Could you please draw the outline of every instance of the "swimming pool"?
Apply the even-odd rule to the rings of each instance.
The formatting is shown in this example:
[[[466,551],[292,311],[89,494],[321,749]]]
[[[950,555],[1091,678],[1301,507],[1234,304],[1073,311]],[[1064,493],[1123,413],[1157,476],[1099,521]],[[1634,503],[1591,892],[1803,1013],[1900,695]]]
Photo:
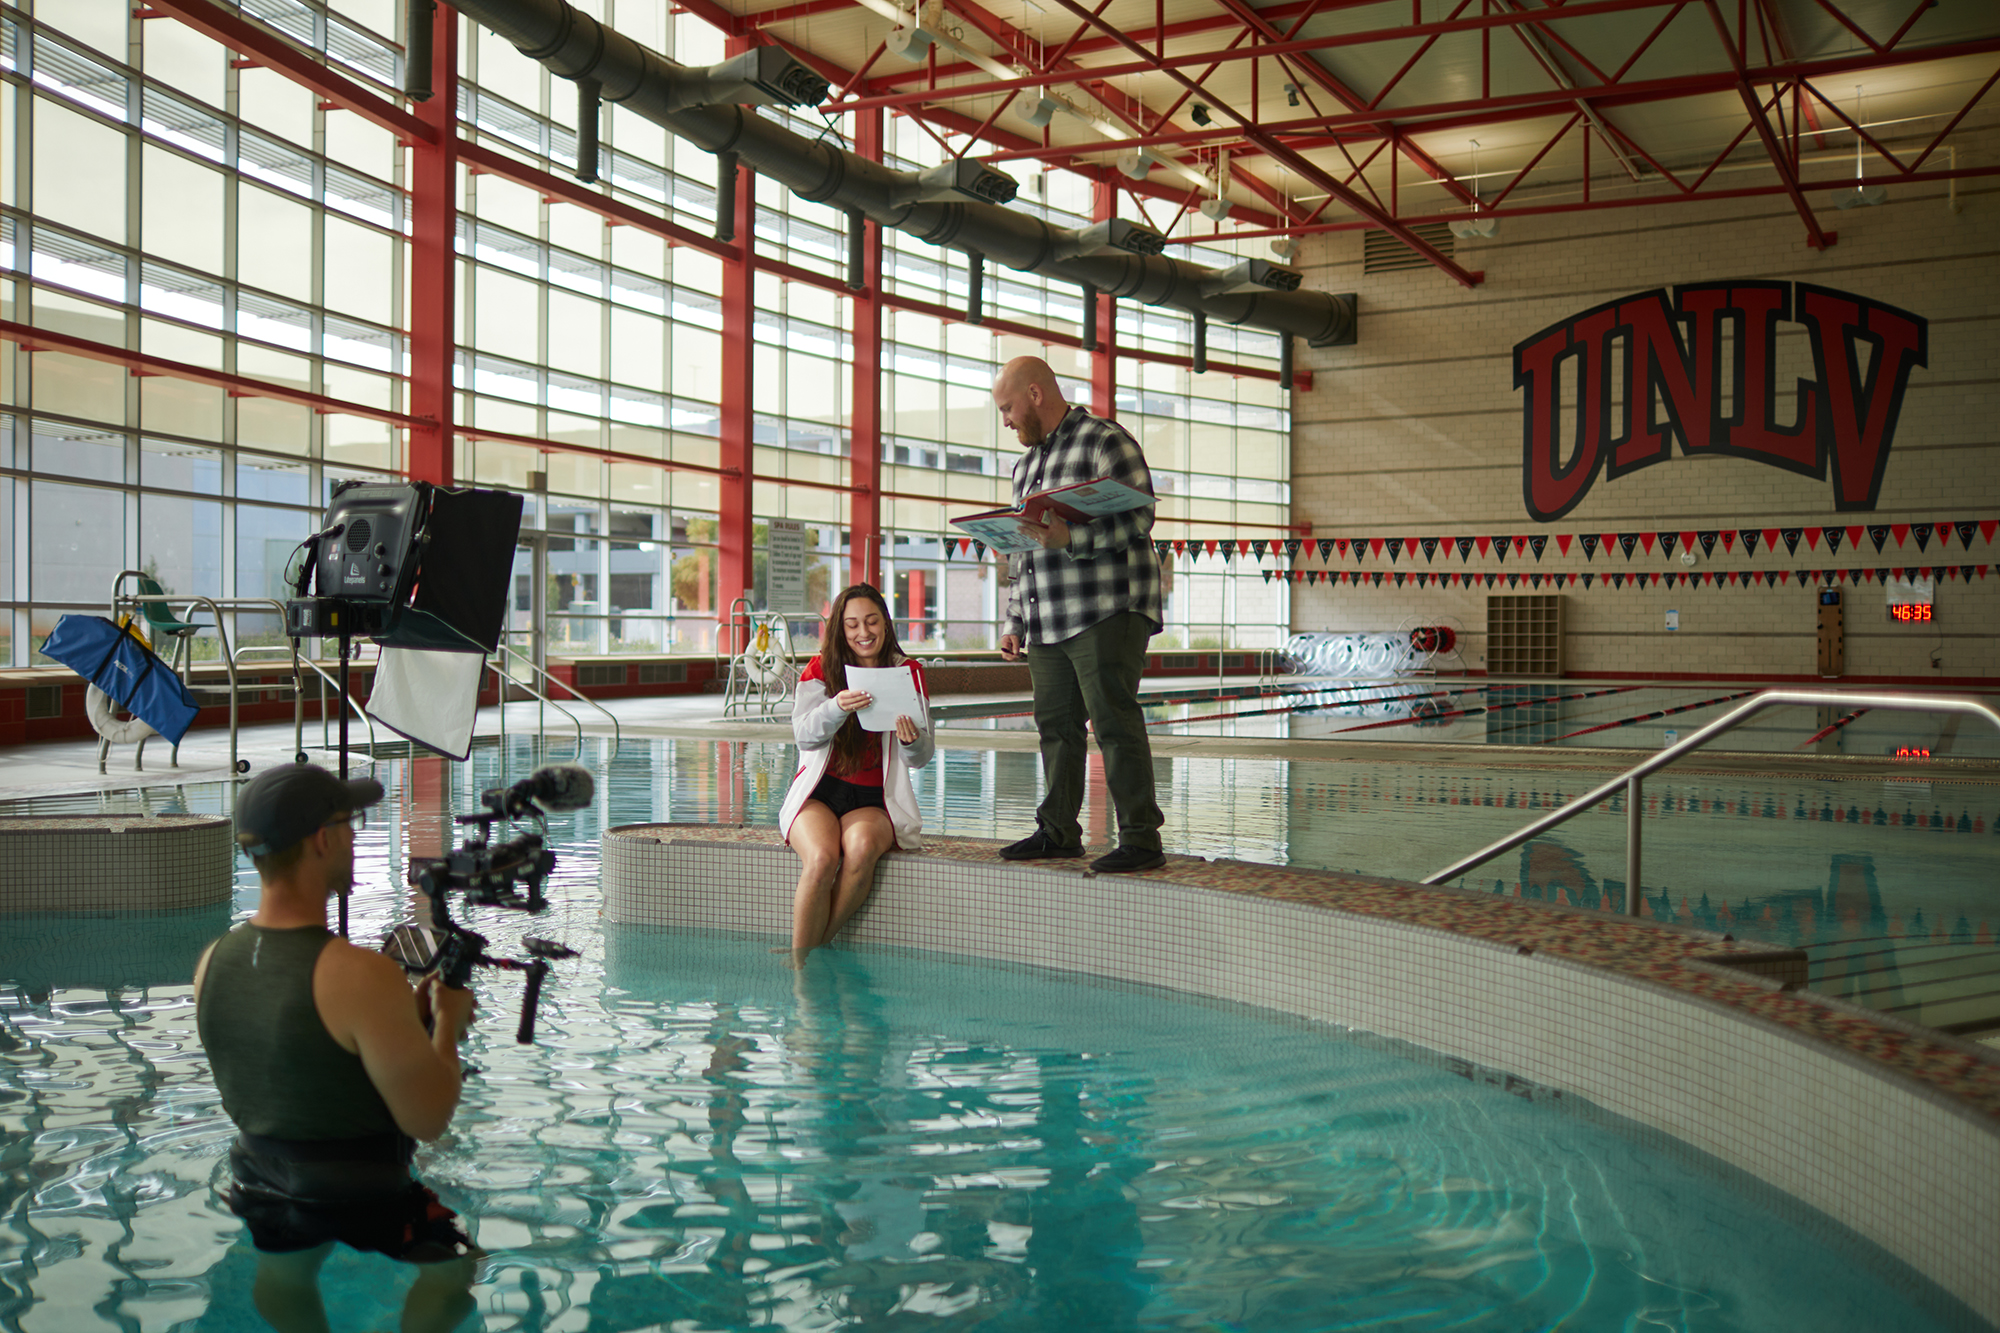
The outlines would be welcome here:
[[[1966,1326],[1964,1310],[1833,1224],[1723,1169],[1693,1173],[1540,1089],[1485,1085],[1472,1070],[1258,1011],[1077,978],[892,951],[827,955],[794,978],[756,941],[598,924],[591,898],[598,831],[642,807],[655,818],[743,800],[757,773],[690,746],[633,775],[621,753],[598,807],[551,821],[562,855],[547,916],[478,920],[501,951],[524,929],[583,948],[549,985],[539,1046],[510,1043],[515,986],[481,977],[486,1016],[471,1059],[483,1067],[450,1140],[424,1155],[425,1171],[496,1256],[478,1290],[486,1328],[592,1328],[829,1326],[1314,1328],[1329,1317],[1389,1327],[1772,1328],[1840,1317],[1898,1328]],[[196,1047],[184,980],[196,951],[232,917],[225,910],[130,920],[41,918],[11,923],[1,954],[8,1187],[0,1233],[0,1316],[31,1328],[59,1308],[141,1328],[247,1328],[248,1248],[211,1193],[229,1134]],[[497,751],[464,768],[383,762],[393,812],[364,832],[352,933],[369,939],[408,911],[388,872],[501,776]],[[328,1267],[336,1326],[371,1326],[394,1316],[380,1263],[347,1256]],[[189,787],[160,797],[219,810],[224,789]],[[255,879],[244,870],[232,915],[250,910]],[[1772,1286],[1778,1271],[1805,1277],[1796,1295]],[[536,757],[510,746],[510,777]],[[1837,1285],[1872,1273],[1867,1291]]]

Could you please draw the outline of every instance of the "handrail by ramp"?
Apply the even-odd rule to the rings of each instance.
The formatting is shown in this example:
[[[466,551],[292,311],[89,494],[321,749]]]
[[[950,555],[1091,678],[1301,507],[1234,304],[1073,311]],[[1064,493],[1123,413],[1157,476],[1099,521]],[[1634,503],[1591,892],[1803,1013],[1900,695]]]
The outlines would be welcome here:
[[[1627,836],[1625,914],[1637,916],[1641,902],[1641,841],[1642,785],[1645,777],[1742,724],[1759,711],[1778,706],[1838,707],[1851,710],[1891,710],[1959,713],[1984,718],[2000,731],[2000,712],[1976,699],[1912,694],[1872,694],[1808,690],[1772,690],[1761,693],[1723,717],[1508,836],[1418,881],[1428,885],[1441,885],[1591,808],[1626,788]]]

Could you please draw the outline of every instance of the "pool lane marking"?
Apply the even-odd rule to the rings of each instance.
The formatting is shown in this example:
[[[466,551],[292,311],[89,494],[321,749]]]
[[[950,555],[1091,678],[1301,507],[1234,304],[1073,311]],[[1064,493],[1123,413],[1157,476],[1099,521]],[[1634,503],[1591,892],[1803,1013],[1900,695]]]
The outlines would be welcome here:
[[[1474,686],[1459,690],[1433,690],[1402,695],[1352,699],[1310,706],[1313,711],[1336,708],[1355,707],[1372,704],[1443,698],[1489,690],[1492,686]],[[1234,711],[1149,722],[1147,726],[1168,726],[1208,720],[1225,720],[1278,713],[1293,713],[1305,710],[1306,705],[1294,704],[1281,707]],[[1297,692],[1303,695],[1314,695],[1340,692],[1330,689]]]
[[[1490,741],[1498,739],[1507,744],[1504,739],[1509,733],[1550,724],[1532,717],[1516,722],[1496,723],[1489,726],[1486,738]],[[1656,691],[1670,695],[1675,692],[1692,692],[1696,687],[1683,687],[1654,683],[1649,685],[1633,687],[1640,692]],[[1595,710],[1565,710],[1564,722],[1588,722],[1592,716],[1598,716]],[[1629,706],[1631,700],[1623,703],[1607,703],[1607,710],[1617,715],[1615,710],[1622,706]],[[1540,743],[1531,740],[1520,743]]]
[[[1542,743],[1551,743],[1604,730],[1650,721],[1701,708],[1745,698],[1761,692],[1753,689],[1640,715],[1575,731]]]
[[[1857,719],[1869,710],[1863,708],[1851,712],[1820,730],[1796,747],[1795,750],[1803,750]]]
[[[1362,730],[1393,726],[1435,722],[1457,717],[1467,717],[1519,707],[1558,702],[1573,701],[1631,692],[1643,687],[1629,686],[1564,695],[1504,702],[1481,708],[1457,709],[1425,716],[1386,720],[1342,728],[1329,734],[1337,735]],[[1497,687],[1485,686],[1489,690]]]

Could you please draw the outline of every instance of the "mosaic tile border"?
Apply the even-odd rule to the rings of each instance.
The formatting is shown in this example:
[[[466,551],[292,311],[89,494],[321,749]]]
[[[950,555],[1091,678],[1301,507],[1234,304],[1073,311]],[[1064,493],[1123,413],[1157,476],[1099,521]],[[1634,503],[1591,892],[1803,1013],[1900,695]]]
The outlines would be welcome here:
[[[871,902],[848,928],[852,940],[962,953],[1212,996],[1366,1031],[1575,1096],[1751,1174],[1893,1253],[1995,1326],[2000,1319],[2000,1054],[1792,989],[1756,971],[1786,971],[1786,953],[1712,934],[1547,904],[1333,873],[1180,856],[1145,876],[1092,877],[1071,867],[1000,862],[994,842],[934,837],[920,854],[885,857]],[[638,825],[609,830],[603,842],[604,915],[612,921],[784,934],[798,861],[769,827]]]
[[[105,914],[181,910],[229,902],[233,898],[235,844],[230,820],[221,817],[171,814],[155,816],[101,814],[0,817],[0,915],[19,913]]]

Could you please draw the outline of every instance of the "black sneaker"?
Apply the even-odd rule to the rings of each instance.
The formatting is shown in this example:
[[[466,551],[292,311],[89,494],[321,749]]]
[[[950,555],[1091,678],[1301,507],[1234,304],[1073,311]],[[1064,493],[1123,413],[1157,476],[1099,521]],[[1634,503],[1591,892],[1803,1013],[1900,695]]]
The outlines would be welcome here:
[[[1072,859],[1081,857],[1085,850],[1080,846],[1061,846],[1051,841],[1045,831],[1038,829],[1028,837],[1000,849],[999,856],[1010,861],[1049,859]]]
[[[1164,865],[1166,858],[1161,851],[1128,846],[1122,846],[1090,863],[1090,871],[1095,874],[1129,873],[1148,870]]]

